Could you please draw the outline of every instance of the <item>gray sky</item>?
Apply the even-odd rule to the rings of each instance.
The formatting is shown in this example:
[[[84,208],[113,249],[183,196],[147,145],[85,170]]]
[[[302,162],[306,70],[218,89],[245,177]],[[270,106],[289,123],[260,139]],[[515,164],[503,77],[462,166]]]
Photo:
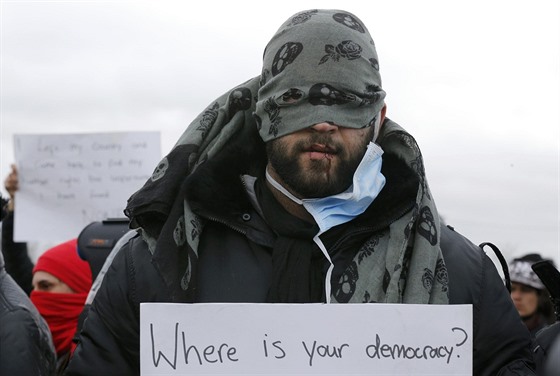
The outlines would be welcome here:
[[[291,1],[273,2],[195,1],[1,1],[1,130],[0,177],[4,179],[13,160],[12,137],[14,133],[61,133],[151,130],[162,131],[162,151],[166,154],[192,119],[216,97],[228,89],[260,73],[263,48],[282,22],[296,12],[317,7],[342,9],[355,13],[367,26],[377,46],[389,117],[414,135],[423,151],[428,179],[438,207],[446,221],[477,244],[488,240],[499,246],[508,259],[529,252],[539,252],[560,262],[559,230],[560,68],[560,4],[556,1],[481,0],[461,1]]]

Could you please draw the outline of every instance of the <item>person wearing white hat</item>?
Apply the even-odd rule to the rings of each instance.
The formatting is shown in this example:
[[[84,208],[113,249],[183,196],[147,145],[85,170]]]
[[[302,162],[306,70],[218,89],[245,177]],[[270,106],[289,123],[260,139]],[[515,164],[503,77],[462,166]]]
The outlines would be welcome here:
[[[539,330],[554,322],[554,316],[553,307],[548,295],[548,293],[543,283],[531,267],[534,263],[545,260],[539,254],[533,253],[514,259],[509,265],[509,271],[511,283],[511,296],[515,306],[521,318],[533,336],[534,337]]]

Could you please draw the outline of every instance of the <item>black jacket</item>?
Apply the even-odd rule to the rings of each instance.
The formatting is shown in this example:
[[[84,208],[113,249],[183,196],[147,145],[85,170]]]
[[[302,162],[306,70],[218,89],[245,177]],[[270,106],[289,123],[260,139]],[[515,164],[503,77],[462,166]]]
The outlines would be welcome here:
[[[14,375],[31,376],[54,375],[56,371],[56,356],[49,328],[26,294],[5,271],[2,255],[0,255],[0,375]]]
[[[198,214],[208,219],[200,240],[198,266],[194,277],[197,287],[194,302],[265,302],[270,281],[271,261],[271,246],[275,236],[258,213],[248,202],[247,192],[239,182],[239,171],[231,154],[207,162],[193,174],[194,187],[189,190],[192,206],[198,208]],[[139,237],[134,237],[117,255],[107,273],[94,301],[80,337],[80,342],[67,371],[66,375],[133,375],[139,373],[139,303],[144,302],[184,302],[165,284],[162,274],[174,272],[175,266],[171,261],[164,265],[154,258],[144,241]],[[481,249],[448,227],[441,228],[441,245],[449,276],[450,304],[473,304],[474,370],[475,375],[532,375],[529,333],[521,321],[511,301],[510,296],[492,262]],[[390,168],[389,156],[384,154],[384,168]],[[402,215],[403,212],[387,210],[388,216]],[[397,197],[387,197],[389,202],[400,202]],[[398,204],[407,208],[408,202]],[[386,189],[390,196],[393,190]]]

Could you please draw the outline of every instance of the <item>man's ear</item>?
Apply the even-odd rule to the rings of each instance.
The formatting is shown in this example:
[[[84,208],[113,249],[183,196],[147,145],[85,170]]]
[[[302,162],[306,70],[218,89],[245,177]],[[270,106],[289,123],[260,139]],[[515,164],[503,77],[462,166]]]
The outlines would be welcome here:
[[[383,125],[386,115],[387,106],[385,103],[384,105],[380,112],[380,118],[381,116],[380,123],[380,130]]]
[[[381,129],[383,125],[385,119],[386,111],[386,103],[379,112],[379,119],[376,118],[376,119],[373,132],[372,141],[376,142],[378,137],[381,132]]]

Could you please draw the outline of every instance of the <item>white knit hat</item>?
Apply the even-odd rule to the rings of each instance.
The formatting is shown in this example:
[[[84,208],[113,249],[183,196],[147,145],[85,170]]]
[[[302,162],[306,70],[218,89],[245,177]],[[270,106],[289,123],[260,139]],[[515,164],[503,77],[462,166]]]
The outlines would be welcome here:
[[[532,269],[531,266],[535,263],[539,261],[543,261],[542,257],[537,254],[531,254],[520,258],[514,259],[509,265],[509,270],[510,278],[511,282],[515,282],[527,285],[539,290],[545,289],[545,287],[540,279],[537,275]]]

